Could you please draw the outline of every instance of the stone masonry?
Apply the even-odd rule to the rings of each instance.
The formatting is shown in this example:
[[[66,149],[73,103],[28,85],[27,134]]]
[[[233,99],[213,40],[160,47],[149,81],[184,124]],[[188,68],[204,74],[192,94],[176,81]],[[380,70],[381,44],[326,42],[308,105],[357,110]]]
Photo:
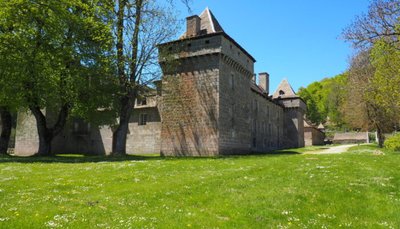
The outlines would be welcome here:
[[[127,153],[132,154],[161,153],[166,156],[210,156],[234,154],[247,154],[251,152],[267,152],[275,149],[304,147],[303,117],[306,108],[304,103],[294,92],[286,80],[282,81],[274,95],[269,95],[269,73],[260,73],[258,77],[259,85],[254,70],[255,59],[222,29],[222,27],[208,8],[202,14],[188,17],[186,31],[178,40],[159,45],[160,64],[164,74],[161,81],[157,83],[157,92],[148,94],[145,100],[137,101],[131,120],[127,142]],[[70,120],[62,134],[54,140],[52,150],[57,153],[107,154],[111,151],[112,139],[112,131],[110,126],[97,126],[78,120]],[[38,142],[35,120],[30,113],[21,113],[18,118],[15,153],[19,155],[33,155],[37,149]]]
[[[306,108],[304,103],[294,92],[286,80],[282,82],[274,96],[269,96],[269,75],[265,73],[259,73],[259,85],[255,84],[254,67],[255,59],[228,35],[224,31],[212,13],[207,8],[201,15],[187,17],[187,31],[179,40],[160,45],[160,62],[164,72],[162,83],[162,92],[163,102],[161,132],[161,154],[171,156],[211,156],[229,154],[245,154],[251,152],[265,152],[275,149],[304,146],[303,120],[304,112]]]

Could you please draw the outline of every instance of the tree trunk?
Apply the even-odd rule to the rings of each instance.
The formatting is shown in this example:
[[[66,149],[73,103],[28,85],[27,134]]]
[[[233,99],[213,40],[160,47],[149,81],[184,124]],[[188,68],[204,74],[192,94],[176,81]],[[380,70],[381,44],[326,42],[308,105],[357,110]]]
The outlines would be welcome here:
[[[36,119],[37,129],[39,137],[39,147],[38,151],[36,155],[39,156],[52,156],[54,152],[51,151],[51,144],[53,139],[61,132],[64,127],[66,123],[69,111],[69,104],[64,104],[59,111],[58,118],[54,126],[50,128],[47,125],[47,120],[45,116],[42,112],[39,107],[31,106],[30,109]]]
[[[0,147],[0,155],[6,155],[7,153],[8,148],[10,140],[12,125],[12,116],[8,109],[4,107],[0,107],[1,125]]]
[[[378,140],[377,138],[379,148],[383,148],[383,146],[385,138],[384,134],[382,130],[379,125],[376,125],[377,130],[377,134]]]
[[[112,155],[117,156],[127,155],[126,154],[126,146],[127,136],[129,128],[129,123],[131,115],[133,108],[132,99],[134,102],[134,99],[130,98],[127,96],[121,99],[121,106],[119,120],[119,124],[116,129],[113,133],[112,151]]]

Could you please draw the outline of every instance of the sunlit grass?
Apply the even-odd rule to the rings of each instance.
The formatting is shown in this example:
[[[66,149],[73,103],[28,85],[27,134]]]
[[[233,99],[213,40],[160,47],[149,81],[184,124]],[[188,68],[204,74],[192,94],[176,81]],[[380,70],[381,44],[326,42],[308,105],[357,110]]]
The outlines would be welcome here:
[[[115,158],[99,157],[76,157],[72,155],[60,156],[53,158],[22,158],[0,157],[0,228],[153,228],[326,228],[348,227],[353,228],[399,228],[400,224],[400,154],[386,151],[377,155],[375,146],[359,146],[351,149],[351,153],[331,155],[274,154],[212,158],[172,158],[133,156]]]

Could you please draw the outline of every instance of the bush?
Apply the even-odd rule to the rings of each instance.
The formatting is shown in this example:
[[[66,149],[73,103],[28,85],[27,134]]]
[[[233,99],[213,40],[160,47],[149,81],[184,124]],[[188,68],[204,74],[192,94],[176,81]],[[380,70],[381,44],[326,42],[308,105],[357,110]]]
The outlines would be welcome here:
[[[384,147],[390,150],[396,151],[400,151],[400,134],[396,134],[392,136],[387,139],[384,143]]]

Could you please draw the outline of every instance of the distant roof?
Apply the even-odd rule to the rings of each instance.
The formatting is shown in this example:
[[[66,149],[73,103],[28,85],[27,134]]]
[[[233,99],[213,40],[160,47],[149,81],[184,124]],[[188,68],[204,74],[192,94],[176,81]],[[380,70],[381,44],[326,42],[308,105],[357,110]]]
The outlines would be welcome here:
[[[324,125],[321,123],[320,123],[318,127],[318,129],[325,129]]]
[[[273,98],[279,98],[279,97],[283,98],[298,97],[291,86],[286,79],[283,79],[279,85],[277,89],[273,95]]]
[[[224,31],[222,27],[211,11],[210,11],[208,7],[199,15],[199,16],[201,20],[200,25],[201,35],[216,33],[220,32],[224,32]],[[179,38],[186,38],[186,32]]]
[[[305,118],[303,121],[304,123],[304,127],[314,127],[310,122],[309,124],[309,120],[308,122]]]

